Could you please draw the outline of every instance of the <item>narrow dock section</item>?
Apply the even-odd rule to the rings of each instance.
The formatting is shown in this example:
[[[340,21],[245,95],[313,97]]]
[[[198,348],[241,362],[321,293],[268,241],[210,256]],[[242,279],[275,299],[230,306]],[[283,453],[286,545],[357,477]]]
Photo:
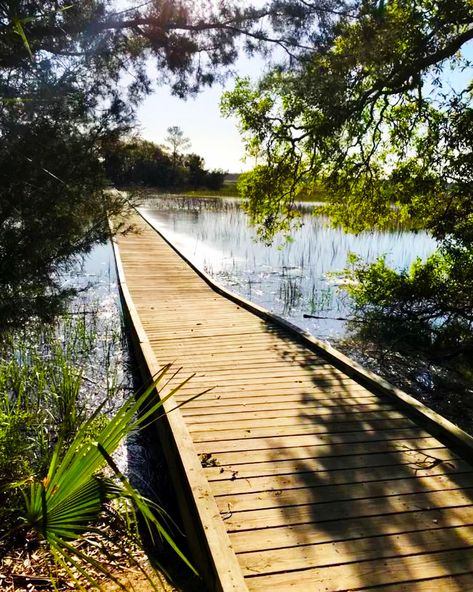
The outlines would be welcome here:
[[[195,373],[194,378],[175,395],[172,407],[199,391],[212,390],[169,414],[175,449],[187,484],[185,504],[194,508],[192,519],[202,521],[200,545],[208,552],[210,567],[202,567],[209,589],[231,592],[246,590],[268,592],[302,591],[306,592],[372,590],[387,592],[473,592],[473,468],[468,459],[472,439],[417,403],[410,405],[408,396],[390,396],[355,369],[341,356],[334,356],[267,316],[249,311],[245,301],[231,300],[215,290],[152,228],[137,215],[136,222],[139,232],[117,238],[116,254],[125,302],[144,356],[150,366],[169,363],[182,368],[181,379]]]

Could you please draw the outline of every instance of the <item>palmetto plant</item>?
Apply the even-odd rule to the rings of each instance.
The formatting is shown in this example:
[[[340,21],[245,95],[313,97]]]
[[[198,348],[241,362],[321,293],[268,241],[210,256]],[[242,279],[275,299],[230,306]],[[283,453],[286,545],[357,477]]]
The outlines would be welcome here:
[[[186,383],[188,379],[158,398],[156,393],[170,369],[169,365],[162,368],[151,385],[142,395],[128,399],[92,440],[90,426],[100,409],[81,427],[62,457],[60,441],[55,448],[47,476],[23,486],[24,508],[21,518],[22,525],[46,541],[56,563],[74,578],[77,571],[94,586],[99,585],[83,566],[87,564],[113,580],[123,589],[128,589],[118,582],[104,565],[81,550],[72,542],[86,533],[99,533],[97,523],[107,503],[114,499],[125,500],[128,514],[132,517],[129,524],[136,523],[136,513],[140,514],[151,535],[157,531],[169,544],[189,567],[193,568],[176,545],[162,524],[162,515],[156,505],[138,493],[119,470],[111,456],[123,439],[131,432],[155,420],[164,402]]]

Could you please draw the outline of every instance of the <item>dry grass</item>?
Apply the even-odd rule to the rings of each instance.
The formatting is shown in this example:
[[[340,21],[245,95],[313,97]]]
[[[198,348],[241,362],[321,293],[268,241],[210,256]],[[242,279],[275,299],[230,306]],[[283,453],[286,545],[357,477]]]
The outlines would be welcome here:
[[[176,588],[167,583],[163,575],[153,570],[144,551],[130,539],[123,524],[117,523],[104,523],[100,527],[107,535],[107,539],[90,533],[74,543],[76,547],[103,565],[114,576],[109,578],[84,562],[82,566],[97,582],[102,590],[109,592],[118,592],[124,589],[112,580],[114,578],[123,584],[126,590],[132,592],[146,592],[154,590],[161,592],[174,592]],[[30,540],[26,537],[24,546],[15,548],[0,558],[0,589],[4,592],[37,592],[54,589],[53,580],[58,590],[97,590],[75,569],[73,570],[76,582],[66,570],[55,565],[50,553],[46,547],[38,541]],[[120,544],[115,545],[113,540]],[[149,579],[153,582],[152,586]]]

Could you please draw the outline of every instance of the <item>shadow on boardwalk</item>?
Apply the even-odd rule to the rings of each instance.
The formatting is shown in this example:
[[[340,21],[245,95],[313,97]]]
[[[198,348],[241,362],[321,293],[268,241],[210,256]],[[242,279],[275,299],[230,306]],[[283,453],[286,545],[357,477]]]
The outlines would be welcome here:
[[[355,590],[371,588],[382,590],[473,590],[473,473],[470,465],[412,421],[391,402],[360,388],[356,391],[346,376],[307,350],[305,356],[285,348],[282,340],[271,348],[278,358],[306,371],[313,386],[301,389],[297,401],[280,395],[275,409],[269,403],[250,407],[266,419],[238,455],[217,454],[222,480],[231,473],[231,495],[221,497],[222,511],[251,590]],[[276,333],[270,325],[267,331]]]
[[[196,378],[175,397],[178,403],[200,390],[215,386],[215,390],[181,409],[195,449],[200,455],[214,496],[250,590],[266,592],[376,590],[387,592],[473,591],[473,468],[388,401],[377,397],[287,335],[274,324],[266,323],[240,306],[217,294],[149,228],[139,236],[128,236],[119,240],[127,287],[139,315],[143,337],[160,363],[176,361],[189,374],[197,370]]]

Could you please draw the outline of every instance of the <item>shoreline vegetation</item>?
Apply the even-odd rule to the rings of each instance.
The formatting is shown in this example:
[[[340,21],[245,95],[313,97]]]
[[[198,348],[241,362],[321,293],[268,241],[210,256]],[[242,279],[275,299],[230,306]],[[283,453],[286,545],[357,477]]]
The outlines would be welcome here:
[[[229,197],[244,200],[245,198],[238,186],[240,175],[231,175],[232,179],[224,179],[222,185],[218,188],[213,189],[205,187],[191,188],[169,188],[165,189],[159,186],[142,186],[138,185],[121,188],[124,190],[136,191],[140,194],[158,195],[161,197],[183,195],[181,196],[200,198],[213,198],[211,197],[222,198]],[[298,195],[296,202],[318,203],[325,202],[327,199],[322,188],[318,189]]]
[[[143,456],[144,435],[136,431],[148,415],[137,417],[138,407],[151,409],[148,400],[155,406],[150,388],[136,400],[131,375],[131,361],[123,328],[116,286],[110,277],[83,289],[52,325],[31,321],[23,327],[0,335],[0,586],[4,591],[58,589],[88,590],[102,585],[108,590],[173,590],[156,564],[154,544],[146,554],[151,536],[161,538],[160,549],[167,565],[180,561],[180,571],[192,575],[191,570],[184,567],[185,559],[166,530],[178,532],[154,501],[147,500],[131,483],[136,483],[141,491],[149,479],[157,478],[138,459]],[[79,287],[83,279],[81,270],[71,275]],[[155,495],[148,482],[147,497]],[[132,435],[131,448],[125,442]],[[168,558],[177,553],[181,559]]]

